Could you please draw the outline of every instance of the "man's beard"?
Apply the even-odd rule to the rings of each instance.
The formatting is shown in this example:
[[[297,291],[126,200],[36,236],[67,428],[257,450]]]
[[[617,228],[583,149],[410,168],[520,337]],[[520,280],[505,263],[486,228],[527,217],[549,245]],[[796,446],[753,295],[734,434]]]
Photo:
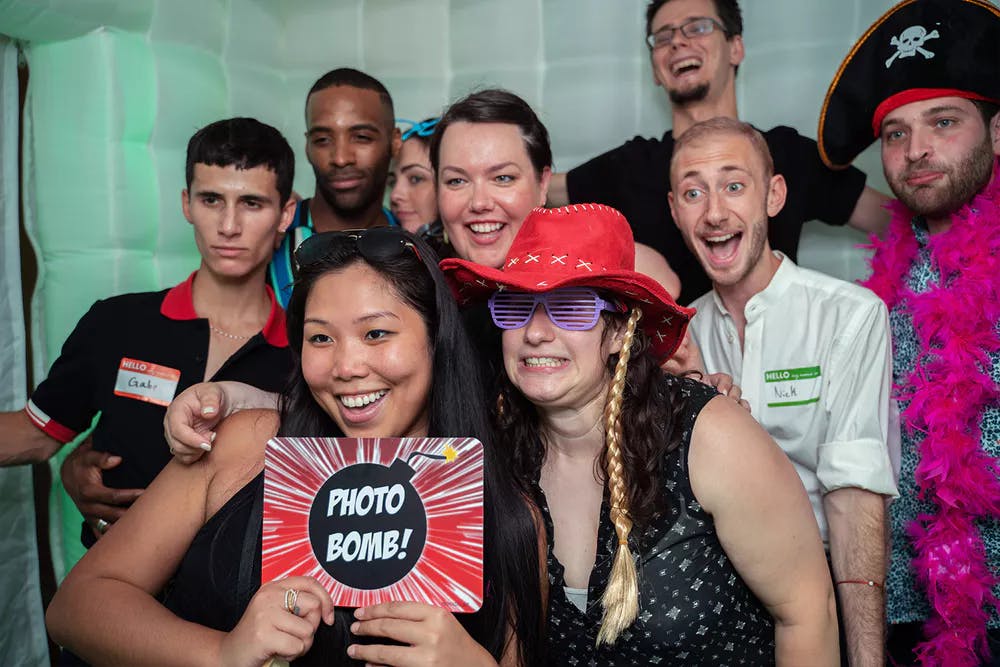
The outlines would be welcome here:
[[[680,106],[704,100],[707,96],[709,92],[709,83],[703,83],[690,89],[684,90],[668,89],[668,95],[670,100],[673,105]]]
[[[327,180],[330,175],[329,171],[325,172],[314,168],[316,179],[316,194],[325,200],[334,214],[343,219],[356,219],[363,215],[372,207],[375,202],[381,202],[388,176],[388,167],[389,161],[387,157],[384,164],[380,163],[372,170],[371,179],[356,193],[339,193],[330,186]],[[352,174],[357,170],[351,169]]]
[[[923,161],[913,164],[896,179],[887,177],[890,187],[899,200],[914,213],[932,219],[937,219],[949,216],[967,203],[988,184],[992,174],[995,158],[988,135],[983,142],[971,150],[968,156],[957,165],[940,165],[927,161]],[[911,190],[906,189],[904,184],[908,173],[929,168],[942,171],[947,174],[947,183],[936,190],[918,187]],[[930,198],[918,196],[924,190],[935,195]]]

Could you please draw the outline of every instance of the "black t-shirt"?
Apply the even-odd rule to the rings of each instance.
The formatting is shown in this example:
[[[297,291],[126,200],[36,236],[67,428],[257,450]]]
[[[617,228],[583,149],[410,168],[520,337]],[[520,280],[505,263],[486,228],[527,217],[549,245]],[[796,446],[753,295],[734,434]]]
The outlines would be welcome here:
[[[672,133],[668,131],[661,139],[638,137],[571,170],[566,176],[570,203],[601,203],[619,209],[630,222],[636,241],[651,246],[663,255],[680,278],[683,287],[679,303],[687,304],[711,289],[711,284],[696,258],[688,249],[671,216],[667,199],[669,188],[669,167],[674,145]],[[788,185],[788,193],[784,207],[769,223],[769,240],[772,248],[797,261],[797,250],[803,224],[816,218],[828,224],[842,225],[847,222],[864,188],[866,175],[855,167],[838,171],[830,170],[821,161],[815,141],[801,135],[791,127],[779,126],[763,133],[771,151],[776,171],[784,176]]]
[[[122,456],[122,464],[103,472],[104,485],[115,488],[146,488],[171,458],[163,433],[164,405],[125,395],[141,396],[150,392],[149,384],[164,383],[171,398],[193,384],[204,381],[210,333],[208,320],[196,316],[191,298],[193,277],[170,290],[122,295],[96,302],[77,324],[47,376],[33,394],[26,411],[39,428],[65,443],[88,428],[96,413],[102,413],[92,436],[94,450]],[[210,380],[237,380],[271,392],[282,391],[292,366],[292,356],[287,344],[284,313],[272,298],[272,311],[263,331],[252,337],[224,363]],[[174,392],[169,392],[173,379],[148,375],[148,368],[154,366],[179,371]],[[147,365],[147,374],[132,372],[140,363]]]

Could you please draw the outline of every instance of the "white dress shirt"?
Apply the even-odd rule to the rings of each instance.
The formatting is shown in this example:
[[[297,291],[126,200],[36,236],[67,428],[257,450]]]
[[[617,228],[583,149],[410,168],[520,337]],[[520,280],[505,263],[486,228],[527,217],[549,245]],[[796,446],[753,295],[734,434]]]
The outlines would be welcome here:
[[[774,253],[782,262],[767,287],[747,301],[743,350],[737,327],[714,289],[691,304],[699,310],[691,322],[691,333],[700,350],[708,373],[730,373],[755,417],[788,455],[808,492],[823,540],[827,542],[827,527],[821,499],[824,494],[843,487],[857,487],[888,496],[897,495],[887,444],[891,369],[890,341],[887,309],[871,290],[798,266],[779,252]]]

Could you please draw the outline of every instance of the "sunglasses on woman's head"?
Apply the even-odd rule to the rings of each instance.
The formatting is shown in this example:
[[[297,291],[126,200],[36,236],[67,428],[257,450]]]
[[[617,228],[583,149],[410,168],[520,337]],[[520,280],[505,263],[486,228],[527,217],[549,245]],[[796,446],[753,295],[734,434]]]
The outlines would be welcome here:
[[[434,133],[434,129],[440,119],[438,117],[420,122],[404,119],[396,119],[396,123],[405,123],[410,125],[411,127],[403,132],[400,140],[405,141],[412,136],[416,135],[422,137],[429,137]]]
[[[489,298],[489,307],[493,321],[500,329],[516,329],[525,326],[530,320],[538,304],[543,305],[551,322],[561,329],[575,331],[590,330],[596,325],[602,311],[615,312],[625,312],[622,306],[602,299],[594,289],[583,287],[569,287],[536,294],[520,292],[498,291]]]
[[[294,252],[297,267],[304,267],[329,258],[346,244],[350,243],[355,245],[360,255],[368,261],[383,261],[397,256],[409,248],[419,260],[420,256],[415,245],[405,232],[398,228],[390,227],[376,227],[378,228],[324,232],[317,233],[304,240]]]

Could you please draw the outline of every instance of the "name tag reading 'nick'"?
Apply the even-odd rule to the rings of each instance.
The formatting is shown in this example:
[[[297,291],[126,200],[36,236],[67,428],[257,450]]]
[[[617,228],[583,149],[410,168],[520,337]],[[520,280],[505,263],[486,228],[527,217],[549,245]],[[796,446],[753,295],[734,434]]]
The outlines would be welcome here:
[[[764,389],[767,407],[791,407],[811,404],[819,401],[822,378],[820,366],[814,366],[786,369],[765,371],[764,376]]]
[[[312,576],[327,588],[337,606],[358,607],[394,600],[426,602],[459,613],[479,610],[483,599],[483,444],[471,438],[277,438],[270,439],[266,447],[262,549],[262,578],[264,582],[296,575]]]

